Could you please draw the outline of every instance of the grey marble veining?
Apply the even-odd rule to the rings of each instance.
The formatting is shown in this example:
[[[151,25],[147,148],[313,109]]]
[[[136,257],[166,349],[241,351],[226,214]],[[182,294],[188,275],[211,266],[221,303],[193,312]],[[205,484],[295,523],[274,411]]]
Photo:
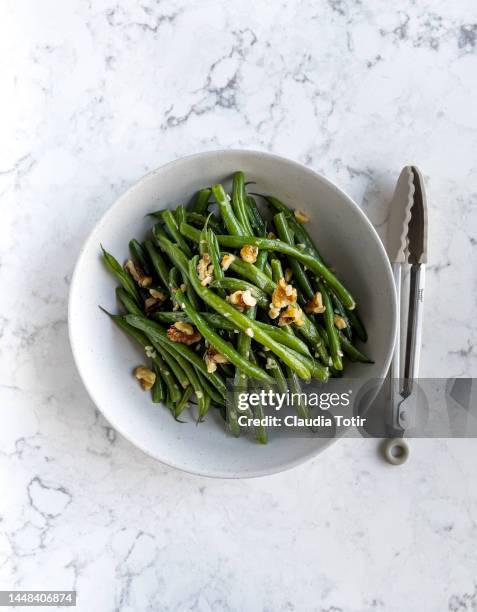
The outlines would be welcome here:
[[[385,232],[389,201],[401,166],[417,163],[427,178],[431,211],[429,272],[422,359],[423,376],[477,376],[477,277],[475,270],[477,231],[477,7],[474,1],[405,0],[398,5],[360,0],[125,1],[4,0],[0,8],[1,139],[0,156],[1,237],[0,386],[0,588],[77,589],[79,610],[186,610],[436,611],[464,612],[477,609],[475,442],[470,441],[412,441],[412,459],[404,468],[390,468],[378,459],[375,441],[345,440],[310,463],[285,474],[246,482],[211,481],[173,471],[144,456],[110,428],[89,400],[73,364],[67,337],[67,294],[73,266],[81,245],[94,223],[121,193],[147,171],[177,157],[203,150],[230,147],[268,150],[301,161],[335,181],[362,206],[382,236]]]

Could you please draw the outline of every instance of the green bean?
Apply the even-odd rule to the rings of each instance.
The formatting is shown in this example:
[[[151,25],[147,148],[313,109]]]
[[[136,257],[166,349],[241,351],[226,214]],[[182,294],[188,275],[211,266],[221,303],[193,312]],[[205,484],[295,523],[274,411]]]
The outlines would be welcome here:
[[[314,294],[312,287],[301,264],[294,258],[289,258],[289,264],[294,276],[294,280],[303,293],[304,297],[308,301],[312,299]],[[280,239],[293,247],[294,243],[293,235],[287,223],[286,217],[282,212],[273,217],[274,224]]]
[[[298,242],[305,245],[308,250],[322,263],[324,263],[322,258],[316,246],[304,226],[297,221],[294,212],[278,199],[271,196],[263,196],[264,198],[272,207],[285,215]]]
[[[180,248],[166,237],[160,236],[157,240],[159,246],[168,256],[172,262],[180,271],[187,286],[187,290],[188,296],[195,309],[200,310],[200,303],[191,286],[187,281],[189,272],[188,269],[188,260],[186,256]]]
[[[201,334],[207,341],[211,345],[222,354],[227,357],[229,361],[252,377],[261,380],[271,380],[267,373],[259,367],[255,366],[245,359],[222,338],[208,326],[207,322],[195,311],[186,297],[181,291],[177,291],[174,297]]]
[[[209,395],[215,404],[224,405],[224,397],[217,392],[217,390],[209,383],[206,374],[196,368],[196,372],[201,383],[207,395]]]
[[[109,270],[112,271],[123,287],[139,305],[140,301],[140,297],[138,289],[132,277],[126,272],[123,269],[117,260],[101,246],[104,261]]]
[[[320,358],[325,366],[331,365],[330,359],[318,330],[318,325],[313,321],[303,312],[302,315],[302,320],[303,324],[295,327],[299,334],[308,341]],[[280,261],[274,256],[271,262],[272,270],[272,277],[277,283],[284,275]],[[294,331],[290,326],[285,326],[285,330],[289,333]]]
[[[154,403],[160,403],[164,401],[166,393],[165,383],[161,375],[160,370],[154,362],[153,365],[156,376],[156,379],[153,386],[151,390],[151,398]]]
[[[152,233],[156,243],[160,240],[158,239],[164,238],[169,239],[167,234],[164,229],[160,223],[156,223],[153,227],[152,229]],[[160,216],[161,214],[160,218],[162,219],[163,211],[161,211]]]
[[[261,308],[268,309],[270,301],[266,293],[254,285],[243,280],[231,277],[227,277],[214,281],[209,285],[211,288],[224,289],[231,292],[249,290],[254,298],[256,298],[258,304]]]
[[[248,196],[247,203],[247,210],[251,226],[254,231],[255,235],[260,236],[266,236],[266,226],[260,213],[257,204],[255,200],[252,196]]]
[[[271,264],[272,278],[274,282],[275,283],[279,283],[280,279],[284,277],[283,269],[280,260],[274,255],[273,255],[271,260]]]
[[[275,380],[275,384],[279,392],[285,394],[287,393],[288,389],[287,383],[279,362],[274,355],[268,356],[264,354],[266,358],[266,369],[270,371],[272,375]]]
[[[159,369],[167,387],[171,401],[175,403],[180,399],[181,395],[179,384],[177,384],[172,367],[167,363],[165,361],[160,354],[160,348],[151,340],[150,345],[151,343],[156,352],[152,358],[154,363]]]
[[[175,414],[176,418],[179,417],[186,407],[194,391],[193,386],[188,386],[183,393],[181,398],[175,407]]]
[[[135,239],[131,239],[129,243],[129,249],[132,256],[139,264],[145,274],[150,275],[151,271],[147,256],[140,242]]]
[[[191,319],[182,311],[157,311],[151,314],[151,318],[159,323],[170,324],[180,321],[191,323]],[[209,325],[216,329],[223,329],[229,331],[234,331],[236,328],[226,319],[219,314],[204,312],[198,313],[206,320]]]
[[[231,206],[230,199],[220,184],[216,184],[212,189],[219,208],[220,213],[226,228],[232,235],[242,236],[246,234],[239,221],[236,217]]]
[[[200,233],[200,238],[198,248],[199,253],[201,257],[205,254],[208,253],[208,249],[209,251],[207,236],[208,238],[208,232],[207,227],[204,226]]]
[[[243,359],[249,361],[251,350],[251,337],[242,331],[239,336],[237,343],[237,350]],[[243,369],[237,368],[234,378],[234,387],[241,389],[246,390],[248,383],[246,373]],[[266,252],[261,251],[256,258],[255,266],[258,270],[262,270],[267,258]],[[257,307],[255,304],[253,307],[249,308],[245,314],[249,320],[255,320],[257,311]],[[243,214],[247,214],[245,210]]]
[[[209,188],[205,188],[198,191],[197,196],[194,203],[191,208],[191,211],[196,213],[203,214],[206,212],[208,205],[210,196],[212,190]]]
[[[252,264],[244,261],[238,257],[235,257],[231,264],[229,269],[236,273],[243,278],[250,281],[260,289],[271,295],[275,287],[275,283],[267,275]]]
[[[266,444],[268,440],[267,430],[265,426],[261,424],[257,425],[259,426],[254,426],[255,430],[255,439],[261,444]],[[265,417],[263,407],[260,403],[255,407],[253,416],[261,420]],[[250,350],[250,360],[255,363],[257,362],[254,352],[251,348]]]
[[[179,355],[170,347],[161,342],[155,344],[160,345],[157,350],[159,350],[163,354],[169,355],[171,357],[166,361],[173,372],[180,386],[185,389],[190,385],[190,381],[188,376],[179,362],[180,355]],[[160,349],[162,348],[162,352]]]
[[[198,213],[190,212],[186,212],[186,223],[194,225],[198,225],[201,229],[206,225],[216,233],[221,233],[223,230],[223,228],[216,218],[212,213],[207,216]]]
[[[184,205],[180,204],[182,205],[177,206],[174,215],[177,225],[178,228],[182,222],[187,222],[186,211]]]
[[[311,356],[307,344],[293,334],[286,333],[288,327],[280,328],[270,324],[259,321],[255,322],[275,340],[285,345],[306,356]],[[240,329],[235,327],[230,320],[217,313],[200,312],[200,315],[211,327],[228,331],[237,331]],[[184,321],[192,324],[192,320],[184,313],[179,311],[170,312],[158,311],[151,314],[151,318],[161,323],[170,324],[179,321]]]
[[[171,293],[175,290],[180,286],[182,277],[180,271],[174,266],[169,270],[169,275],[168,286],[171,292]],[[151,317],[152,315],[153,319],[155,314],[161,314],[158,312],[156,313],[151,313]]]
[[[126,315],[126,321],[132,326],[146,333],[148,337],[159,342],[162,340],[168,344],[173,346],[178,353],[179,353],[193,365],[205,374],[220,394],[224,397],[226,396],[226,387],[220,376],[216,373],[208,373],[204,360],[200,358],[196,352],[188,346],[180,343],[176,343],[169,339],[166,332],[159,324],[144,317],[140,317],[136,315]]]
[[[163,217],[166,227],[173,239],[179,246],[187,258],[189,258],[192,256],[192,252],[180,231],[176,220],[172,212],[167,209],[163,211]]]
[[[246,235],[252,235],[253,231],[248,217],[245,187],[245,181],[243,172],[242,171],[235,172],[233,177],[232,198],[232,208],[238,220]]]
[[[267,261],[264,266],[263,272],[268,278],[272,278],[272,274],[271,267],[268,261]]]
[[[197,423],[203,422],[206,415],[209,409],[211,403],[211,399],[209,395],[205,394],[202,396],[204,397],[199,399],[198,406],[198,418]]]
[[[206,398],[207,394],[204,389],[193,366],[179,353],[176,350],[173,346],[162,343],[163,348],[172,356],[172,361],[176,360],[178,364],[182,369],[187,380],[187,384],[185,388],[191,384],[198,402],[199,413],[198,418],[198,422],[202,422],[208,409],[209,403]]]
[[[254,280],[261,284],[264,292],[271,294],[276,286],[275,282],[269,278],[264,276],[262,272],[252,265],[237,258],[232,263],[230,267],[232,269],[242,276],[246,276],[252,280]],[[302,313],[303,326],[296,327],[300,334],[317,350],[325,365],[329,365],[329,357],[317,331],[317,327],[309,318],[305,313]],[[281,263],[276,259],[271,261],[277,271],[281,274],[278,278],[283,277],[283,272],[281,272]],[[288,330],[288,333],[293,331],[287,326],[283,329]]]
[[[124,317],[119,315],[113,315],[109,313],[104,309],[100,307],[114,322],[119,327],[128,335],[136,340],[144,349],[152,345],[154,348],[154,345],[151,338],[147,336],[140,330],[130,324],[127,317],[136,317],[136,315],[128,315]],[[178,384],[176,382],[170,369],[156,350],[154,355],[152,358],[153,363],[158,367],[167,386],[172,401],[177,401],[181,395]]]
[[[142,310],[138,307],[136,302],[132,299],[129,293],[122,287],[116,287],[116,293],[117,299],[121,302],[126,310],[130,314],[136,314],[142,316],[143,314]]]
[[[210,228],[207,233],[208,239],[209,254],[214,270],[214,277],[216,281],[224,278],[224,272],[220,264],[220,251],[215,234]]]
[[[350,322],[352,328],[356,335],[362,342],[366,342],[368,338],[368,335],[365,327],[360,317],[359,313],[357,309],[353,311],[348,311],[348,318]]]
[[[340,341],[343,352],[352,360],[350,361],[355,361],[369,364],[374,363],[368,356],[363,353],[355,346],[354,346],[344,334],[340,333]]]
[[[189,277],[198,295],[213,309],[229,318],[241,331],[249,330],[257,341],[266,346],[292,368],[301,377],[307,379],[310,377],[310,371],[303,363],[294,356],[292,351],[274,340],[262,329],[257,325],[255,321],[250,320],[243,314],[238,311],[231,305],[208,289],[200,284],[195,271],[195,266],[197,263],[197,255],[189,264]]]
[[[351,343],[352,340],[352,335],[350,323],[348,313],[353,311],[346,311],[340,301],[335,295],[336,294],[332,293],[330,295],[334,309],[335,313],[339,315],[344,321],[347,326],[342,330],[344,334]]]
[[[217,238],[219,245],[231,248],[240,248],[248,244],[256,246],[260,249],[281,253],[297,260],[308,267],[312,271],[327,282],[331,289],[337,294],[344,306],[350,310],[355,309],[355,301],[349,292],[329,269],[310,254],[299,248],[290,245],[282,241],[250,236],[236,235],[218,235]],[[200,234],[196,229],[186,224],[181,224],[181,233],[198,242]],[[231,267],[237,262],[234,261]]]
[[[329,343],[329,348],[334,368],[337,370],[343,370],[341,355],[340,340],[337,329],[334,323],[334,315],[331,300],[328,291],[323,282],[319,281],[319,289],[322,295],[323,306],[326,308],[323,315],[326,330],[328,335]]]
[[[306,266],[320,277],[327,282],[331,289],[337,294],[344,306],[350,310],[355,309],[355,301],[349,292],[329,269],[312,256],[296,247],[287,244],[279,240],[271,240],[262,238],[243,236],[226,236],[218,235],[217,239],[220,245],[235,248],[239,248],[247,244],[259,247],[258,248],[281,253],[297,260]]]
[[[310,417],[308,406],[302,402],[302,391],[299,379],[293,371],[287,368],[287,375],[289,388],[292,394],[296,394],[292,396],[292,402],[295,407],[295,397],[297,394],[297,411],[299,418],[305,419]]]
[[[156,248],[152,241],[146,240],[144,244],[147,252],[152,263],[154,269],[162,283],[164,287],[168,287],[168,281],[169,271],[165,261]]]

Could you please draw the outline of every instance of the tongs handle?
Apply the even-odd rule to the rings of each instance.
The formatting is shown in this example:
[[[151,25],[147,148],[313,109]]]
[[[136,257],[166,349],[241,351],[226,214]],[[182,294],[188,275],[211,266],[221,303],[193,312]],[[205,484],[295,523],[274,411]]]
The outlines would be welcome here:
[[[409,300],[409,306],[403,376],[403,387],[401,393],[403,397],[408,397],[412,392],[414,381],[418,377],[420,357],[423,315],[424,287],[425,281],[425,264],[412,264],[410,271]]]

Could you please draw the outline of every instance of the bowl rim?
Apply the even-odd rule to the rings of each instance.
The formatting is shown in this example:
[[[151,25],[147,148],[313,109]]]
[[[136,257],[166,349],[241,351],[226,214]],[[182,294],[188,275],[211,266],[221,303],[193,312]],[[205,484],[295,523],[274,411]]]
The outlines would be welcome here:
[[[397,297],[391,265],[385,248],[374,226],[358,204],[331,180],[300,162],[262,150],[230,148],[231,149],[215,149],[196,153],[174,159],[148,172],[127,188],[105,211],[90,230],[79,251],[70,283],[67,312],[69,341],[75,365],[81,380],[91,400],[102,415],[127,441],[147,455],[167,466],[190,474],[212,478],[234,479],[262,477],[287,471],[313,459],[331,444],[331,440],[324,446],[319,447],[305,455],[280,466],[255,470],[245,473],[224,472],[187,468],[161,456],[153,451],[144,449],[122,426],[116,424],[115,419],[105,413],[95,398],[95,394],[83,373],[80,359],[74,339],[74,324],[71,315],[76,292],[76,280],[97,229],[107,222],[108,217],[113,216],[124,200],[143,183],[149,180],[152,176],[164,173],[176,166],[193,161],[194,159],[212,157],[219,155],[232,156],[237,154],[264,157],[293,166],[297,169],[325,183],[357,211],[377,244],[383,258],[389,287],[391,291],[392,305],[391,317],[392,325],[391,335],[392,339],[384,361],[380,378],[384,379],[389,369],[398,332],[397,309]]]

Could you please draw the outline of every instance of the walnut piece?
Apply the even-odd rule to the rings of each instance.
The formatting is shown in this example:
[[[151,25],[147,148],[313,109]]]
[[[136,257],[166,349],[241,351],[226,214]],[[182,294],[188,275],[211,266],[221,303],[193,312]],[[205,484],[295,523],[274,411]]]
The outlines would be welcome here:
[[[148,345],[144,347],[145,353],[148,358],[152,358],[156,357],[156,352],[153,346]]]
[[[200,282],[202,286],[206,286],[212,282],[214,270],[209,253],[204,253],[198,263],[197,267],[197,271]]]
[[[280,308],[277,308],[272,305],[271,305],[269,309],[268,314],[271,319],[275,319],[279,316],[280,312]]]
[[[156,378],[156,374],[152,371],[144,366],[138,366],[134,371],[134,375],[140,382],[141,386],[143,390],[150,390],[153,386],[155,382]]]
[[[305,307],[305,311],[309,314],[320,314],[325,312],[326,308],[323,304],[322,300],[322,296],[321,292],[316,292],[311,300],[307,303]]]
[[[152,297],[147,297],[144,303],[146,312],[146,313],[150,313],[156,310],[157,310],[161,303],[162,302]]]
[[[289,325],[293,323],[300,327],[304,325],[303,315],[302,311],[300,307],[296,305],[290,305],[281,313],[279,318],[278,325],[281,326],[285,326]]]
[[[306,213],[298,209],[294,211],[294,215],[299,224],[303,224],[307,223],[310,219],[309,215]]]
[[[235,256],[231,254],[227,253],[222,257],[221,264],[221,268],[226,272],[235,259]]]
[[[136,282],[140,287],[149,287],[152,283],[152,277],[145,275],[142,269],[138,266],[131,260],[127,260],[124,266],[124,270],[129,273]]]
[[[145,299],[145,309],[147,313],[155,311],[163,302],[167,300],[168,297],[167,294],[159,290],[150,287],[149,291],[150,297]]]
[[[272,305],[276,308],[280,309],[285,307],[296,302],[297,300],[297,290],[291,285],[286,283],[285,279],[281,278],[278,283],[272,295]]]
[[[228,359],[222,354],[216,350],[214,346],[210,346],[204,355],[204,360],[206,364],[208,373],[214,373],[217,369],[217,364],[223,364],[228,363]]]
[[[344,318],[338,314],[334,314],[334,324],[337,329],[342,330],[346,328],[347,324]]]
[[[170,340],[174,342],[189,345],[193,344],[200,341],[202,337],[200,333],[190,324],[185,322],[179,321],[170,326],[167,331],[167,334]]]
[[[227,296],[226,295],[226,300],[237,308],[241,312],[256,305],[257,301],[255,297],[251,293],[250,289],[243,291],[239,290]]]
[[[256,246],[245,244],[240,251],[241,259],[249,263],[255,263],[257,259],[258,252],[259,248]]]

